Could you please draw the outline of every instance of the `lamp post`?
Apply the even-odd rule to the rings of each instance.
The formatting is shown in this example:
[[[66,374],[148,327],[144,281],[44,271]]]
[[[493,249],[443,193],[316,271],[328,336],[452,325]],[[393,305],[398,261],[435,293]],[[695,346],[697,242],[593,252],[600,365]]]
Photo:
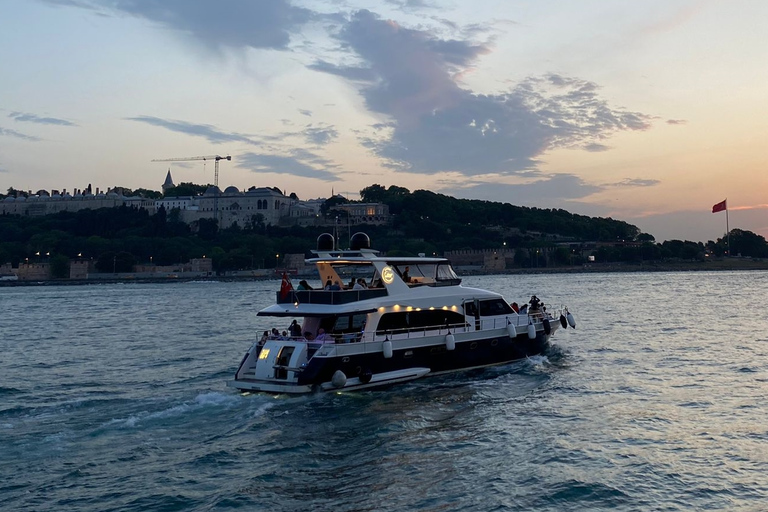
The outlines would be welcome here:
[[[279,267],[279,255],[280,257],[279,253],[277,254],[276,255],[276,267],[274,268],[278,269]]]

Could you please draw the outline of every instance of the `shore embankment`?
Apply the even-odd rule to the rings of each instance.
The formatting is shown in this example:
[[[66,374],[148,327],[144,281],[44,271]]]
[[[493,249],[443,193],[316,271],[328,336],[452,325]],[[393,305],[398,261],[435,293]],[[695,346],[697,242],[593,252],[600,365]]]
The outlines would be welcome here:
[[[458,268],[457,272],[460,276],[481,275],[547,274],[626,272],[686,272],[709,271],[761,271],[768,270],[768,259],[736,258],[725,258],[698,262],[689,262],[591,263],[579,266],[562,266],[506,269],[498,270]],[[237,282],[258,281],[279,279],[278,275],[252,276],[210,275],[212,276],[176,277],[163,277],[99,279],[59,279],[0,281],[0,287],[33,286],[87,285],[125,283],[178,283],[200,281]]]

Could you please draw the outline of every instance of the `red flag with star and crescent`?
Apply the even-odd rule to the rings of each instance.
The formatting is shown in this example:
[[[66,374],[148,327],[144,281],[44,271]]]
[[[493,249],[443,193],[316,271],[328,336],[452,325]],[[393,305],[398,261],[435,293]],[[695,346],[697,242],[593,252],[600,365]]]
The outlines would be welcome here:
[[[293,289],[293,287],[289,277],[287,273],[283,271],[281,286],[279,295],[281,299],[285,299]]]
[[[727,200],[724,200],[712,206],[712,213],[716,213],[727,209]]]

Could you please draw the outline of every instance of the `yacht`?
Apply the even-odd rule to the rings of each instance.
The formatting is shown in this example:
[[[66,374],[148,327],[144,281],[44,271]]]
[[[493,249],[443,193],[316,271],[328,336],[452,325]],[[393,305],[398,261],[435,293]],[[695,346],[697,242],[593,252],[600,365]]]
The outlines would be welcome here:
[[[283,335],[276,331],[253,343],[241,360],[234,379],[226,384],[243,391],[279,394],[298,394],[380,387],[446,373],[504,364],[546,351],[551,337],[559,327],[576,326],[572,315],[564,306],[556,310],[545,305],[535,296],[521,308],[509,303],[497,292],[463,286],[447,258],[438,257],[388,257],[371,248],[369,237],[363,233],[352,235],[349,250],[336,250],[334,236],[327,233],[318,237],[318,248],[306,262],[316,268],[322,289],[313,289],[304,281],[295,288],[285,273],[274,304],[260,311],[257,315],[296,321],[291,333]]]

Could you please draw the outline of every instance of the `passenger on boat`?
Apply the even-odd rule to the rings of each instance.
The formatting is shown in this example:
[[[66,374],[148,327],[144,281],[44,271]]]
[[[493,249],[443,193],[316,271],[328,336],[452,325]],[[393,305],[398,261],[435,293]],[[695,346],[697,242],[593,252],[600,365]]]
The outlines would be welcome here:
[[[322,327],[318,329],[318,331],[317,335],[314,339],[318,342],[327,343],[333,343],[333,338],[325,333],[325,331]]]
[[[300,337],[302,332],[301,327],[297,322],[298,321],[294,319],[290,325],[289,328],[290,335],[293,337]]]
[[[264,332],[260,340],[259,341],[259,345],[261,346],[265,345],[264,344],[267,340],[269,336],[269,331],[264,331]]]
[[[332,289],[333,284],[331,280],[329,279],[325,282],[324,290],[329,291]]]
[[[276,337],[276,338],[280,336],[280,335],[279,331],[275,328],[272,328],[271,333],[272,336]]]
[[[518,304],[516,302],[512,302],[510,305],[513,310],[517,313],[519,313],[520,309]]]
[[[313,288],[308,284],[306,280],[301,280],[299,283],[298,287],[297,285],[297,290],[312,290]]]
[[[333,291],[341,291],[342,289],[342,288],[338,280],[337,280],[331,285],[330,290]]]
[[[314,336],[311,332],[308,331],[304,333],[304,338],[308,341],[314,341],[315,337]]]
[[[403,281],[407,283],[410,282],[409,267],[410,266],[406,266],[401,276]]]
[[[352,287],[353,290],[359,290],[366,289],[365,282],[363,278],[358,278],[357,280]]]

